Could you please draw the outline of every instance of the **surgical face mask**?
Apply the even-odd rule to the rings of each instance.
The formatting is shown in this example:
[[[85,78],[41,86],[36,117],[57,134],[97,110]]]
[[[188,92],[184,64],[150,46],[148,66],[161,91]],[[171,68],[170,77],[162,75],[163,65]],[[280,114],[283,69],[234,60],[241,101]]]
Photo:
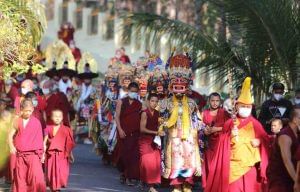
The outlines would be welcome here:
[[[48,95],[50,93],[50,89],[42,89],[44,95]]]
[[[248,108],[242,107],[240,109],[239,107],[238,113],[240,117],[245,118],[249,117],[251,114],[252,108]]]
[[[33,87],[34,90],[37,90],[38,89],[38,85],[36,84],[34,84]]]
[[[274,93],[273,95],[274,99],[278,101],[282,99],[283,97],[283,95],[282,94]]]
[[[37,108],[38,102],[35,98],[34,100],[32,100],[33,105],[35,108],[36,106]]]
[[[59,88],[58,85],[54,84],[52,88],[53,91],[55,91]]]
[[[21,88],[21,92],[24,96],[25,95],[29,92],[31,91],[26,88]]]
[[[129,98],[133,99],[137,99],[138,97],[138,93],[134,92],[129,92],[128,94]]]
[[[294,101],[296,105],[300,104],[300,99],[299,98],[295,98]]]
[[[16,79],[18,82],[22,82],[25,78],[24,77],[19,75],[19,76],[16,77]]]

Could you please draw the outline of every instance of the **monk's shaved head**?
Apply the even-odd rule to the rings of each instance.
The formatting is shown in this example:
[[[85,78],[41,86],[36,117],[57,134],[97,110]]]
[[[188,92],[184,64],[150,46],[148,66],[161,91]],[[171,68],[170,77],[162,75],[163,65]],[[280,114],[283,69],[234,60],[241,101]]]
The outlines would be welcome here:
[[[28,107],[32,107],[33,108],[34,107],[31,99],[24,99],[21,103],[20,107],[22,108],[20,109],[24,109]]]
[[[58,109],[55,109],[52,111],[52,115],[56,113],[60,113],[62,115],[63,114],[62,110]]]
[[[58,125],[62,124],[63,118],[63,112],[61,110],[57,109],[56,109],[52,111],[52,115],[51,118],[54,124],[54,125]]]

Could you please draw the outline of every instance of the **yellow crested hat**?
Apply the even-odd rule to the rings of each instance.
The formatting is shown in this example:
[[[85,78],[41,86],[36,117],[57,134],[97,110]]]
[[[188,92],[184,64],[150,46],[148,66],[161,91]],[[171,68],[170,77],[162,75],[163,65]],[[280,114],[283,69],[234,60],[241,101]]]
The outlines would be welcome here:
[[[251,92],[251,79],[250,77],[246,77],[243,83],[241,92],[239,97],[237,101],[239,103],[247,104],[249,105],[253,104],[253,102]]]

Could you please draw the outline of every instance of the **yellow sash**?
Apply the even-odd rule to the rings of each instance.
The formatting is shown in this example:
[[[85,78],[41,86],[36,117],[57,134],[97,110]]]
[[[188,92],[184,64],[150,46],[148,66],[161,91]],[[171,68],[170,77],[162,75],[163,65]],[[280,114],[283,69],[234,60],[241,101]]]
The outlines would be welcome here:
[[[181,118],[182,128],[183,132],[182,137],[182,139],[187,139],[189,132],[190,126],[190,116],[188,103],[188,99],[185,95],[182,99],[182,110],[183,110]],[[173,97],[173,109],[171,113],[171,115],[166,124],[167,127],[170,128],[174,128],[174,126],[177,122],[179,117],[179,103],[178,99],[174,96]]]

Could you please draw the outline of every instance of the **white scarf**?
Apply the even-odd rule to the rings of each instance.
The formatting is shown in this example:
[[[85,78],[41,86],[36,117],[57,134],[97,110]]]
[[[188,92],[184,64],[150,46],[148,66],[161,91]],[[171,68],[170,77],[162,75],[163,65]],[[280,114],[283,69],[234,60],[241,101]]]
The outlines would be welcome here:
[[[61,78],[59,81],[59,88],[60,92],[63,92],[66,96],[67,90],[68,88],[72,88],[72,83],[70,79],[68,79],[67,83],[63,82],[63,81]]]
[[[77,102],[76,109],[78,111],[79,111],[81,103],[89,97],[93,90],[93,86],[91,85],[87,86],[83,83],[81,87],[81,93],[80,97]]]

